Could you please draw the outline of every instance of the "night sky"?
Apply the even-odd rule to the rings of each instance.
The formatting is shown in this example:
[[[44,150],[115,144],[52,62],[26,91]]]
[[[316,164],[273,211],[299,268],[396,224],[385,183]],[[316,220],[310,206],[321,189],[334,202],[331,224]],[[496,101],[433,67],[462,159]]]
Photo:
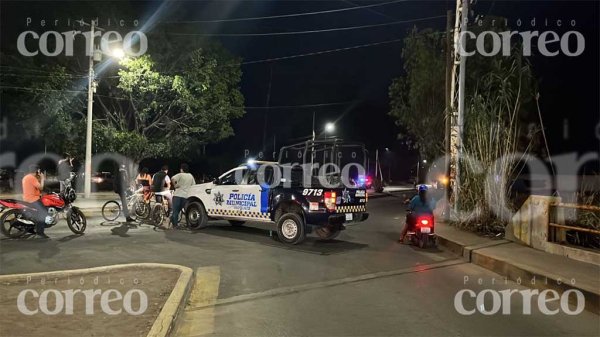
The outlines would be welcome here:
[[[368,47],[304,57],[243,65],[242,91],[248,107],[263,107],[267,105],[268,88],[271,81],[270,106],[291,106],[346,102],[342,104],[308,108],[275,108],[269,109],[249,108],[243,118],[233,122],[236,136],[208,148],[209,154],[226,152],[243,157],[243,149],[250,149],[253,154],[262,149],[265,114],[267,118],[266,136],[267,151],[272,152],[274,136],[278,147],[311,134],[312,114],[316,114],[317,133],[321,131],[326,121],[336,121],[336,135],[349,140],[364,142],[370,150],[388,147],[396,153],[398,166],[404,158],[413,156],[396,137],[399,130],[388,116],[388,88],[393,78],[403,74],[401,55],[402,41]],[[472,8],[474,15],[491,15],[507,17],[512,28],[519,30],[554,30],[560,33],[566,31],[566,27],[539,26],[545,20],[576,20],[576,30],[584,35],[586,42],[584,54],[577,57],[548,57],[532,56],[530,60],[539,83],[541,109],[552,153],[599,151],[600,143],[594,133],[600,118],[599,92],[600,70],[599,38],[600,7],[598,1],[478,1]],[[253,1],[230,0],[224,1],[131,2],[142,24],[154,15],[157,25],[166,25],[169,31],[202,34],[240,34],[301,31],[379,24],[445,15],[447,9],[455,9],[455,1],[399,1],[383,6],[324,14],[273,19],[225,22],[187,22],[270,16],[340,9],[391,1],[387,0],[369,1]],[[214,36],[232,53],[248,62],[401,39],[413,27],[444,30],[446,19],[442,17],[415,22],[354,30],[271,36]],[[20,29],[7,25],[12,20],[24,21],[26,16],[43,15],[44,9],[69,4],[65,2],[29,2],[27,8],[2,1],[2,48],[14,42]],[[563,138],[565,119],[568,123],[569,135]],[[538,27],[530,28],[530,22],[535,16]],[[517,19],[522,19],[522,28],[514,27]],[[190,37],[173,35],[172,39],[185,39]]]

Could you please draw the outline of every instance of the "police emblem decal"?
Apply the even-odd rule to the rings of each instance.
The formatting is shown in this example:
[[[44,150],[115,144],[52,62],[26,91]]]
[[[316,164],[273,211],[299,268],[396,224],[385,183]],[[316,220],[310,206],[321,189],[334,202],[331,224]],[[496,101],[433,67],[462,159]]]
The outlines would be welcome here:
[[[350,194],[350,192],[346,189],[345,188],[342,192],[342,199],[343,203],[350,203],[352,200]]]
[[[214,196],[213,200],[217,206],[222,206],[223,202],[224,202],[223,195],[219,192],[217,192]]]

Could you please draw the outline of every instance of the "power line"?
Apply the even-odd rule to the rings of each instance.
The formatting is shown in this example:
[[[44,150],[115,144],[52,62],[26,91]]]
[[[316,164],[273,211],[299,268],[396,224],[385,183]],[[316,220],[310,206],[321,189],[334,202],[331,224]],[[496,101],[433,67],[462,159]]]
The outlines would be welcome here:
[[[399,42],[404,40],[402,39],[395,39],[391,40],[366,44],[342,48],[333,49],[314,52],[294,55],[259,60],[242,62],[242,65],[247,64],[252,64],[268,62],[290,59],[323,54],[344,51],[361,48],[364,48],[373,46],[386,44]]]
[[[317,33],[341,31],[345,31],[361,29],[381,27],[406,23],[430,20],[432,19],[445,18],[447,15],[437,15],[439,16],[434,16],[405,20],[401,20],[392,22],[376,24],[358,26],[342,27],[325,29],[300,31],[282,32],[256,33],[181,33],[167,32],[168,35],[179,36],[211,36],[234,37],[257,36],[272,36],[295,35],[312,34]]]
[[[314,15],[335,13],[362,9],[375,7],[388,5],[408,1],[406,0],[395,0],[393,1],[362,6],[346,8],[309,12],[289,14],[278,15],[257,17],[237,18],[228,19],[206,20],[180,21],[172,21],[162,22],[167,24],[190,23],[217,23],[230,22],[251,21],[269,19],[273,19],[294,17],[309,16]]]
[[[296,105],[278,106],[246,106],[242,108],[249,109],[283,109],[304,108],[321,107],[328,106],[343,105],[352,103],[356,103],[358,101],[347,101],[343,102],[336,102],[328,103],[310,104]]]
[[[46,78],[50,77],[55,78],[63,77],[74,78],[87,78],[87,76],[83,75],[58,74],[49,75],[37,74],[17,73],[0,73],[0,76],[25,77],[32,77],[39,78],[37,77]]]
[[[40,69],[28,68],[19,67],[3,65],[0,65],[0,68],[7,68],[12,69],[8,71],[32,72],[37,73],[55,74],[58,69],[53,71]],[[79,74],[75,73],[71,73],[65,72],[65,74],[72,75],[85,75],[82,73]]]
[[[84,90],[77,90],[57,89],[48,89],[30,88],[24,87],[4,86],[0,86],[0,89],[11,89],[25,91],[40,91],[61,92],[69,92],[76,93],[87,92]]]

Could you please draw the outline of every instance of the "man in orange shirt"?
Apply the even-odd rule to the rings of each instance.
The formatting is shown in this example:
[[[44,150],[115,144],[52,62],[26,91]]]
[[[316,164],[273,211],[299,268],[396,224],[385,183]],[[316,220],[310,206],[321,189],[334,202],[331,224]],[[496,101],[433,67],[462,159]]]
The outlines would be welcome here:
[[[45,225],[45,218],[47,214],[47,210],[41,201],[41,193],[43,189],[44,181],[44,176],[37,165],[32,165],[29,169],[29,174],[25,175],[22,180],[23,200],[31,204],[37,210],[32,220],[35,222],[36,228],[35,230],[38,237],[47,238],[49,237],[44,233]]]

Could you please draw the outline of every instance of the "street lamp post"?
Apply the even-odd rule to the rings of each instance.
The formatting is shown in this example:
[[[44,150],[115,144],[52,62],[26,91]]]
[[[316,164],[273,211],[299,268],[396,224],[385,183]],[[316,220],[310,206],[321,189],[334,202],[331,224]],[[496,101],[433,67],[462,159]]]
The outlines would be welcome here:
[[[91,198],[92,151],[92,145],[93,109],[93,94],[95,90],[96,84],[94,80],[94,61],[100,61],[102,57],[100,50],[95,50],[94,40],[94,35],[95,29],[103,30],[95,26],[96,22],[91,19],[90,27],[91,41],[89,45],[89,58],[88,81],[88,98],[86,132],[85,166],[84,171],[84,198]],[[116,48],[111,52],[111,56],[120,59],[124,58],[125,54],[122,48]],[[82,24],[88,24],[82,21]]]
[[[91,37],[92,41],[89,45],[89,60],[88,83],[88,97],[87,118],[86,141],[85,161],[84,182],[84,198],[90,198],[91,194],[91,177],[92,155],[92,127],[93,105],[94,68],[93,70],[94,62],[94,44],[93,42],[95,25],[95,21],[93,19],[90,24],[91,28]]]

